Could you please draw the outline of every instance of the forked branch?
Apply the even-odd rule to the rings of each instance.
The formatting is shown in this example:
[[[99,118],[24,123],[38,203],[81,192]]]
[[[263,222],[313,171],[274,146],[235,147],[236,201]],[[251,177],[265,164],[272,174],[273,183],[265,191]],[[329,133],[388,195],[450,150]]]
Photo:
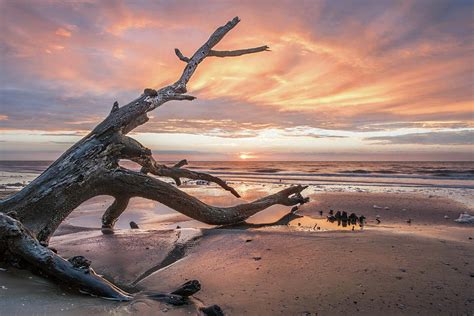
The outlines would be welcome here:
[[[173,179],[178,186],[182,184],[180,178],[185,178],[193,180],[201,180],[210,182],[214,183],[218,185],[224,189],[232,193],[236,197],[240,198],[240,196],[236,190],[228,185],[225,181],[219,178],[206,173],[197,172],[186,169],[183,169],[179,167],[169,167],[165,165],[158,164],[151,156],[149,162],[146,167],[142,168],[142,172],[146,173],[150,173],[158,176],[169,177]]]
[[[236,26],[241,21],[237,16],[235,18],[218,28],[200,48],[189,58],[184,56],[178,48],[174,50],[179,59],[187,63],[179,79],[173,84],[164,87],[158,90],[150,89],[146,89],[142,95],[130,103],[122,107],[115,106],[108,117],[91,132],[88,136],[105,134],[109,132],[115,132],[119,131],[123,134],[127,134],[135,128],[149,121],[146,113],[152,111],[166,102],[173,100],[192,100],[196,97],[184,94],[187,90],[186,86],[200,63],[208,56],[220,57],[235,56],[266,51],[269,50],[267,46],[231,51],[218,51],[211,49],[218,44],[226,34]]]
[[[222,51],[210,50],[208,56],[219,57],[235,57],[253,53],[261,52],[266,51],[270,51],[268,46],[264,45],[266,46],[263,46],[252,48],[236,50],[226,51]]]
[[[150,150],[132,138],[120,134],[118,142],[116,143],[120,144],[121,148],[120,158],[124,159],[128,159],[137,163],[142,166],[141,172],[145,174],[150,173],[157,176],[168,177],[173,179],[178,186],[181,185],[181,178],[185,178],[193,180],[201,180],[214,183],[220,186],[224,189],[230,192],[236,197],[240,197],[236,190],[228,185],[224,180],[206,173],[197,172],[181,168],[182,166],[187,165],[187,160],[182,160],[173,166],[169,167],[163,164],[159,164],[153,157]]]
[[[235,57],[253,53],[261,52],[266,51],[270,51],[268,46],[263,46],[237,50],[225,51],[209,50],[207,57]],[[175,51],[176,54],[179,59],[184,62],[189,63],[190,59],[190,58],[184,56],[180,50],[176,48]]]
[[[241,20],[237,17],[234,18],[223,26],[219,27],[199,49],[193,54],[191,58],[185,57],[179,49],[175,48],[175,53],[180,60],[186,63],[186,65],[180,78],[172,85],[159,90],[156,96],[146,100],[154,104],[149,108],[151,110],[162,104],[163,97],[161,96],[164,94],[169,96],[174,95],[179,95],[185,93],[187,90],[186,86],[200,63],[208,56],[223,57],[238,56],[265,51],[269,50],[268,46],[262,46],[254,48],[230,51],[216,51],[211,49],[220,42],[225,35],[237,25]]]
[[[204,223],[212,225],[226,225],[241,222],[253,215],[273,205],[278,204],[288,206],[307,203],[309,199],[302,196],[301,193],[307,186],[298,185],[287,188],[276,193],[248,203],[244,203],[229,207],[218,207],[209,205],[171,185],[158,179],[152,178],[144,174],[121,168],[111,174],[111,179],[107,180],[114,183],[115,194],[125,193],[131,196],[136,196],[157,201],[187,216]]]

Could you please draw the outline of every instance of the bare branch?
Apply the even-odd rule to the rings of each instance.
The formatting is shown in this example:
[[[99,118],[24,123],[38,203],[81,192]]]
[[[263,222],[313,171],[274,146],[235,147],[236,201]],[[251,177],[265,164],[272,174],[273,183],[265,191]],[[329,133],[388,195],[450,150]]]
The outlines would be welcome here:
[[[182,94],[178,94],[176,95],[170,96],[170,100],[187,100],[191,101],[195,99],[196,99],[196,97],[189,95]]]
[[[299,206],[296,206],[291,209],[291,211],[284,215],[279,219],[273,222],[267,223],[256,223],[240,222],[240,223],[221,226],[220,228],[233,228],[244,229],[257,228],[287,225],[292,221],[295,219],[302,218],[303,216],[297,213],[298,207]]]
[[[259,52],[268,50],[268,46],[262,46],[254,48],[231,51],[215,51],[211,49],[221,41],[224,36],[240,22],[239,17],[235,18],[218,28],[200,48],[189,58],[184,56],[178,48],[174,50],[179,59],[187,63],[179,79],[173,84],[162,88],[158,90],[150,89],[146,89],[140,97],[126,105],[113,112],[100,124],[92,131],[91,135],[101,135],[113,131],[120,131],[124,134],[126,134],[138,126],[144,124],[148,119],[144,114],[155,109],[166,102],[173,100],[192,100],[196,98],[192,96],[183,95],[187,90],[186,86],[200,63],[208,56],[224,57],[231,56],[238,56],[246,54]]]
[[[307,187],[299,185],[290,187],[276,193],[249,203],[245,203],[230,207],[219,207],[211,206],[167,183],[140,173],[121,168],[116,170],[111,176],[111,180],[114,184],[114,189],[118,192],[126,192],[131,196],[137,196],[157,201],[185,215],[202,222],[212,225],[225,225],[238,223],[259,212],[273,205],[279,204],[287,206],[291,206],[308,202],[308,198],[303,198],[300,193]]]
[[[173,86],[176,93],[186,93],[186,85],[195,71],[198,65],[208,56],[209,52],[215,45],[221,41],[224,36],[240,22],[240,18],[236,17],[228,22],[223,26],[219,27],[210,37],[194,54],[189,60],[180,78]]]
[[[186,169],[179,168],[173,167],[168,167],[160,164],[160,167],[149,170],[149,172],[155,175],[169,177],[174,179],[178,186],[181,184],[180,178],[185,178],[195,180],[201,180],[215,183],[220,186],[227,191],[231,192],[235,196],[239,198],[241,197],[235,189],[231,187],[223,180],[219,178],[206,173],[197,172]]]
[[[149,119],[146,113],[136,117],[127,124],[128,125],[123,126],[122,131],[123,134],[127,134],[128,133],[137,127],[146,123]]]
[[[116,101],[115,101],[112,108],[110,113],[116,112],[119,108],[119,103]]]
[[[120,145],[120,152],[118,157],[122,159],[129,159],[135,161],[141,159],[146,159],[152,154],[151,150],[142,145],[141,143],[130,137],[120,134],[116,134],[115,144]]]
[[[195,180],[201,180],[210,182],[214,183],[218,185],[227,191],[231,192],[235,196],[239,198],[241,197],[235,189],[231,187],[223,180],[219,178],[206,173],[197,172],[186,169],[181,168],[183,160],[178,163],[178,167],[175,166],[171,167],[157,163],[153,158],[154,157],[149,156],[134,160],[136,162],[143,166],[142,173],[150,173],[158,176],[169,177],[173,179],[179,187],[181,184],[181,178],[185,178]]]
[[[183,166],[188,164],[187,160],[185,159],[184,159],[180,161],[173,166],[175,168],[179,168]]]
[[[224,180],[206,173],[195,172],[187,169],[180,168],[188,163],[186,160],[182,160],[172,167],[160,164],[152,157],[151,150],[147,148],[133,138],[123,135],[118,135],[116,142],[120,147],[119,158],[124,159],[128,159],[137,163],[142,166],[141,172],[145,174],[150,173],[158,176],[169,177],[173,179],[178,186],[182,184],[180,178],[185,178],[195,180],[202,180],[215,183],[231,193],[236,197],[240,197],[236,190],[226,184]]]
[[[175,53],[180,60],[187,63],[191,60],[189,58],[184,56],[179,49],[175,48]]]
[[[208,54],[208,56],[221,57],[233,57],[254,53],[265,51],[269,51],[269,47],[265,45],[266,46],[260,46],[260,47],[244,49],[228,51],[222,51],[210,50]]]
[[[106,230],[114,227],[115,223],[118,218],[123,212],[127,208],[130,198],[131,197],[125,196],[117,196],[116,198],[115,196],[115,201],[109,206],[105,212],[102,217],[102,230],[105,234],[107,232]]]

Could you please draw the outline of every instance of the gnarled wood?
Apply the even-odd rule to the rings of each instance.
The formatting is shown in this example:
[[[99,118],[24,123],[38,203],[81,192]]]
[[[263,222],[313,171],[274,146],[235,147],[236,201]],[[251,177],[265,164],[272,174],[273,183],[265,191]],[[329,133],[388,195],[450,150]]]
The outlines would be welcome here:
[[[249,203],[245,203],[230,207],[221,207],[211,206],[167,183],[140,173],[121,168],[117,168],[114,172],[110,174],[110,178],[106,179],[98,185],[105,187],[107,183],[114,183],[112,194],[115,195],[126,189],[129,196],[136,196],[157,201],[185,215],[202,222],[213,225],[226,225],[241,222],[253,215],[275,204],[290,206],[307,202],[307,198],[303,198],[300,193],[307,187],[302,185],[292,186],[281,191]]]
[[[226,225],[241,222],[256,213],[275,204],[294,205],[308,201],[300,195],[305,186],[294,186],[255,201],[225,208],[210,206],[181,191],[174,186],[147,175],[147,173],[172,178],[179,185],[182,178],[206,180],[217,184],[237,197],[240,195],[223,180],[214,176],[181,168],[186,164],[185,159],[170,167],[157,163],[153,157],[151,151],[126,134],[149,120],[147,113],[171,100],[192,100],[196,97],[185,94],[187,90],[186,86],[200,63],[208,56],[220,57],[237,56],[269,50],[267,46],[231,51],[217,51],[212,48],[219,43],[226,34],[241,21],[236,17],[224,25],[218,28],[200,48],[188,59],[176,48],[176,54],[186,65],[179,79],[174,83],[157,90],[148,88],[137,98],[128,104],[121,107],[115,101],[108,116],[86,136],[71,147],[45,171],[37,178],[19,192],[0,202],[0,252],[20,257],[47,274],[66,282],[71,283],[95,295],[122,300],[129,298],[130,294],[122,291],[93,273],[90,269],[82,270],[44,247],[62,221],[83,202],[97,195],[112,195],[116,200],[105,212],[101,222],[104,227],[111,229],[119,216],[126,209],[129,199],[136,196],[155,200],[192,218],[212,225]],[[142,165],[142,172],[136,172],[119,167],[120,159],[129,159]],[[179,297],[170,295],[156,295],[179,301]],[[15,212],[17,219],[4,215],[9,212]]]
[[[208,56],[238,55],[265,51],[269,47],[263,46],[254,49],[238,50],[231,53],[217,53],[211,49],[240,21],[237,17],[223,26],[219,27],[201,47],[189,58],[181,76],[175,83],[158,90],[146,89],[142,95],[127,105],[121,107],[115,103],[109,115],[89,134],[69,149],[42,174],[21,191],[13,196],[0,202],[0,210],[17,212],[19,220],[41,241],[48,241],[61,222],[80,204],[94,196],[101,194],[111,195],[115,197],[147,196],[171,207],[180,207],[175,201],[181,199],[190,207],[183,211],[189,216],[208,223],[230,223],[231,219],[239,221],[271,205],[281,203],[278,199],[268,200],[263,204],[258,201],[241,205],[231,209],[221,209],[217,212],[202,212],[212,208],[196,201],[189,196],[162,182],[158,185],[154,179],[145,175],[127,174],[127,179],[134,179],[134,188],[117,185],[117,174],[124,178],[126,174],[118,165],[119,159],[129,159],[143,165],[142,172],[173,178],[179,186],[181,178],[197,179],[214,182],[238,197],[238,193],[221,179],[210,175],[181,168],[182,164],[178,166],[170,167],[157,163],[153,158],[150,150],[125,134],[148,120],[147,113],[169,100],[191,100],[195,97],[185,95],[187,83],[199,64]],[[104,215],[103,225],[112,227],[113,223],[125,208],[125,204],[116,201]],[[159,194],[160,190],[169,192],[170,196]],[[158,192],[153,194],[150,190],[151,186]],[[299,200],[293,200],[294,205]]]
[[[129,196],[117,196],[112,204],[112,205],[109,206],[105,212],[102,217],[102,228],[113,228],[117,219],[123,212],[127,208],[130,198]]]
[[[81,292],[108,299],[120,301],[130,301],[136,296],[141,297],[145,297],[164,302],[173,305],[182,305],[188,303],[187,298],[198,292],[201,288],[199,281],[193,280],[186,282],[170,293],[162,293],[148,292],[132,294],[125,291],[119,288],[103,278],[92,269],[88,260],[81,256],[70,258],[66,260],[50,249],[44,246],[17,220],[3,213],[0,213],[0,239],[2,243],[0,249],[1,259],[7,259],[9,255],[15,255],[17,259],[21,259],[26,264],[40,272],[44,275],[60,282],[63,286],[70,287]]]

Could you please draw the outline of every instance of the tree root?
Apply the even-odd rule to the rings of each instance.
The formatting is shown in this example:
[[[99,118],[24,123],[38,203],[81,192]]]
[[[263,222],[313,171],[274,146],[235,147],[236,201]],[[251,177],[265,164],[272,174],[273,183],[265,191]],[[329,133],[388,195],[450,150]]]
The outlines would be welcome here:
[[[16,259],[23,259],[23,266],[35,272],[39,272],[43,275],[60,284],[69,288],[77,290],[81,293],[117,301],[131,301],[137,296],[152,299],[176,306],[180,306],[189,303],[188,298],[198,292],[201,288],[199,281],[195,280],[188,281],[170,293],[156,293],[152,292],[130,293],[121,289],[100,276],[90,267],[91,262],[82,256],[78,256],[72,257],[67,260],[58,255],[52,250],[44,246],[17,220],[5,214],[0,212],[0,239],[4,248],[0,248],[3,260],[8,260],[12,255]]]

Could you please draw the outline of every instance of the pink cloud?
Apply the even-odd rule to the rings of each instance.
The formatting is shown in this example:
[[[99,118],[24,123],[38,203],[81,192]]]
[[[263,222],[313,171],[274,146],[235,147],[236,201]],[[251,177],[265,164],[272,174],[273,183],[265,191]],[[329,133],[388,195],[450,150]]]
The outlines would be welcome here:
[[[269,44],[271,52],[232,58],[208,58],[199,68],[189,85],[189,92],[200,99],[192,105],[170,104],[159,109],[144,131],[182,131],[188,133],[227,136],[232,134],[250,137],[269,124],[276,128],[303,126],[346,130],[386,128],[392,123],[428,124],[433,121],[460,126],[473,125],[472,112],[472,25],[467,9],[456,3],[426,5],[422,15],[417,2],[353,4],[328,1],[295,3],[291,1],[280,1],[269,6],[266,1],[211,2],[101,2],[79,1],[58,3],[44,2],[34,6],[22,1],[2,3],[5,19],[0,39],[5,58],[4,88],[11,97],[3,100],[9,124],[17,123],[18,129],[32,123],[38,129],[88,129],[106,113],[116,98],[122,103],[129,101],[145,87],[157,88],[176,80],[184,66],[173,53],[176,46],[188,56],[206,40],[211,32],[229,18],[238,14],[243,21],[215,49],[236,49]],[[22,103],[23,112],[14,114],[14,106],[19,90],[31,91],[32,95]],[[37,106],[48,111],[35,110],[29,100],[47,100]],[[170,121],[185,116],[183,123]],[[32,122],[32,112],[39,116]],[[47,124],[55,119],[59,124]],[[204,116],[208,123],[199,122]]]

